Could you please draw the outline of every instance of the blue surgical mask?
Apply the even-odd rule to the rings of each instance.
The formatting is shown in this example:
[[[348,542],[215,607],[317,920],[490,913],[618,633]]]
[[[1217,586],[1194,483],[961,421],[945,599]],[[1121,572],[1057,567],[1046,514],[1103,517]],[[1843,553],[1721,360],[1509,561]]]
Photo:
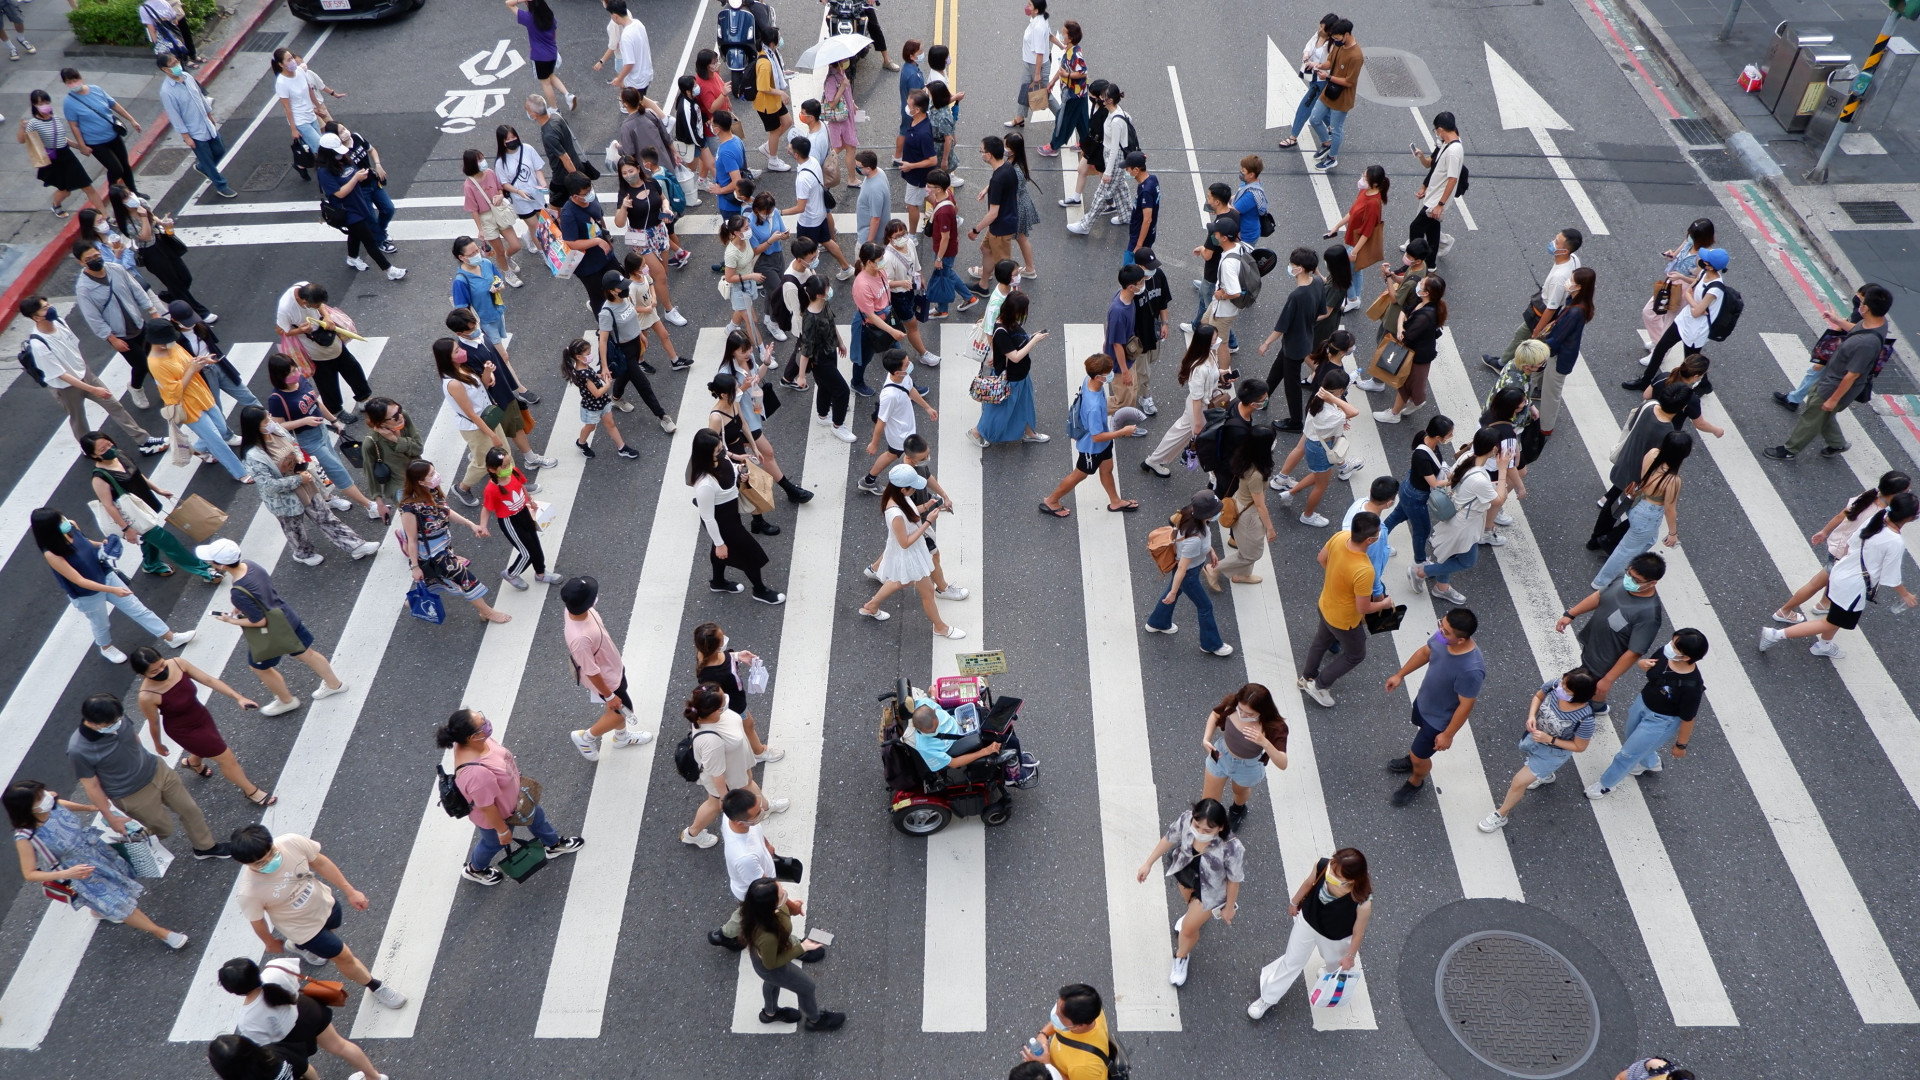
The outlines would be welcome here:
[[[1553,241],[1550,241],[1548,247],[1549,255],[1557,258],[1560,253],[1557,242]]]
[[[106,727],[97,729],[101,735],[109,735],[117,733],[122,727],[124,723],[124,718],[117,719],[114,723]]]
[[[168,68],[168,73],[175,77],[184,77],[184,71],[182,66],[175,64]]]
[[[279,869],[283,861],[284,853],[276,851],[272,858],[263,864],[252,868],[258,873],[265,875],[270,875]]]
[[[60,524],[60,531],[64,534],[71,534],[74,529],[74,522],[67,520],[63,520]]]
[[[1642,591],[1648,584],[1633,578],[1630,574],[1622,577],[1622,585],[1628,591],[1636,594]]]

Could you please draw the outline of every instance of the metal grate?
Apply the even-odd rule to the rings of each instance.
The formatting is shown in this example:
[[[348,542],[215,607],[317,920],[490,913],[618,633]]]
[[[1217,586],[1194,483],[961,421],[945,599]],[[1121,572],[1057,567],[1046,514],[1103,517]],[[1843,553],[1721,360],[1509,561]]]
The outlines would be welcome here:
[[[1719,182],[1728,182],[1752,179],[1752,172],[1746,161],[1739,156],[1723,148],[1691,150],[1690,154],[1710,181]]]
[[[142,174],[157,175],[171,173],[192,153],[183,147],[175,146],[152,150],[141,163],[139,170]]]
[[[1722,141],[1709,121],[1699,118],[1684,118],[1669,120],[1675,130],[1689,146],[1705,146],[1718,144]]]
[[[1913,220],[1896,201],[1841,201],[1838,205],[1848,216],[1854,224],[1908,224]]]
[[[1378,96],[1393,98],[1419,98],[1425,96],[1422,87],[1407,62],[1398,55],[1387,54],[1369,59],[1367,67],[1375,91]]]
[[[286,31],[259,30],[248,36],[240,45],[238,51],[270,52],[279,47],[287,37]]]
[[[1561,954],[1537,940],[1511,932],[1482,932],[1459,940],[1441,960],[1436,977],[1436,995],[1451,1032],[1477,1059],[1508,1076],[1541,1080],[1565,1076],[1579,1069],[1592,1054],[1599,1039],[1600,1021],[1596,1000],[1584,978]]]
[[[239,186],[239,191],[262,192],[275,189],[291,170],[289,166],[283,164],[263,163],[256,167]]]

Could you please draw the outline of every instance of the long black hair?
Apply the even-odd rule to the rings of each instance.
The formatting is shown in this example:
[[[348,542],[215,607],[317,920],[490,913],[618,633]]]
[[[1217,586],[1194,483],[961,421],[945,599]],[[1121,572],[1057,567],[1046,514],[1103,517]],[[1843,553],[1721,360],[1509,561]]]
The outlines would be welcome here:
[[[32,831],[38,828],[39,822],[37,805],[46,788],[42,782],[30,779],[22,779],[14,782],[6,788],[4,794],[0,794],[0,806],[4,808],[10,822],[16,829]]]
[[[266,982],[261,977],[261,967],[253,960],[246,957],[237,957],[228,961],[219,968],[217,978],[222,988],[237,996],[244,996],[255,990],[260,990],[262,1000],[273,1006],[288,1006],[298,1003],[300,994],[275,983]]]
[[[740,941],[751,947],[755,932],[765,931],[778,936],[781,932],[777,922],[781,909],[779,884],[774,878],[759,878],[747,887],[740,909]]]
[[[1451,419],[1444,415],[1437,414],[1430,418],[1425,428],[1416,431],[1412,441],[1412,448],[1417,452],[1426,438],[1437,438],[1443,440],[1452,433],[1455,425]]]
[[[1875,503],[1877,499],[1883,497],[1890,500],[1899,493],[1909,490],[1911,483],[1910,478],[1905,474],[1895,470],[1890,470],[1882,475],[1875,487],[1864,490],[1851,502],[1845,512],[1846,519],[1850,521],[1858,520],[1859,515]]]
[[[1032,178],[1023,136],[1017,132],[1009,132],[1002,140],[1007,160],[1014,165],[1023,181],[1038,186],[1036,181]]]
[[[1325,268],[1329,286],[1328,293],[1331,300],[1337,301],[1351,288],[1354,272],[1351,258],[1343,244],[1334,244],[1325,249],[1322,255],[1322,262]]]
[[[1677,476],[1680,466],[1692,452],[1694,441],[1690,433],[1683,431],[1668,431],[1657,448],[1655,459],[1645,467],[1640,478],[1642,489],[1658,471],[1670,477]]]
[[[40,507],[30,513],[30,531],[36,544],[41,551],[70,558],[76,548],[73,539],[60,528],[66,518],[63,513],[50,507]]]
[[[1911,491],[1899,493],[1890,499],[1887,508],[1876,513],[1858,535],[1857,540],[1861,544],[1881,532],[1890,520],[1895,524],[1904,524],[1914,519],[1920,511],[1920,500]]]
[[[1501,433],[1492,428],[1482,428],[1475,434],[1470,453],[1461,455],[1454,465],[1451,477],[1451,483],[1457,486],[1464,480],[1469,472],[1476,468],[1476,460],[1494,452],[1502,440]]]
[[[1212,360],[1214,355],[1213,347],[1215,336],[1215,328],[1210,325],[1201,325],[1192,335],[1179,365],[1176,382],[1181,385],[1186,385],[1193,371],[1202,363]]]
[[[1335,366],[1327,369],[1316,381],[1317,385],[1315,394],[1306,404],[1307,415],[1318,415],[1323,408],[1330,407],[1325,399],[1318,396],[1318,390],[1345,391],[1352,381],[1343,368]]]
[[[528,0],[528,9],[531,15],[535,28],[543,32],[552,31],[555,26],[555,16],[546,0]]]
[[[263,407],[256,405],[248,405],[243,407],[238,414],[238,433],[241,439],[239,451],[242,456],[256,447],[264,448],[266,437],[265,424],[268,414]]]
[[[711,476],[723,489],[734,487],[738,481],[730,462],[715,451],[724,451],[721,435],[709,428],[702,428],[693,435],[686,476],[687,486],[693,486],[704,476]]]
[[[1278,434],[1271,425],[1262,424],[1253,428],[1251,434],[1237,443],[1230,458],[1229,473],[1234,476],[1244,476],[1249,469],[1256,469],[1261,475],[1271,475],[1273,470],[1273,448]]]

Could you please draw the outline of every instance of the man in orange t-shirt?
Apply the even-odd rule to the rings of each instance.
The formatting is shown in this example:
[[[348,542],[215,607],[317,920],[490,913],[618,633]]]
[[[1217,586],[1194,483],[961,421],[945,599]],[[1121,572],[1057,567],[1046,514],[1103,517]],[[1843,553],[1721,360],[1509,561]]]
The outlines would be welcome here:
[[[1320,619],[1299,681],[1303,693],[1322,706],[1331,707],[1335,701],[1326,688],[1365,659],[1368,639],[1364,615],[1394,606],[1390,596],[1373,597],[1375,573],[1367,550],[1380,533],[1379,515],[1364,511],[1355,515],[1348,531],[1334,534],[1319,553],[1318,560],[1325,570],[1318,608]],[[1338,642],[1337,655],[1323,666],[1322,661]]]

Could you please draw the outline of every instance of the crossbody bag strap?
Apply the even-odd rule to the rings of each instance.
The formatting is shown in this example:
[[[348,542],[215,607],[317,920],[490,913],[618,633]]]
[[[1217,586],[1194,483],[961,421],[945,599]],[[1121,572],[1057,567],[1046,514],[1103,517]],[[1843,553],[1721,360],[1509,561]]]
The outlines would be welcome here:
[[[1112,1060],[1110,1054],[1084,1042],[1072,1038],[1063,1033],[1056,1031],[1054,1037],[1069,1046],[1095,1055],[1105,1064],[1110,1066]]]

